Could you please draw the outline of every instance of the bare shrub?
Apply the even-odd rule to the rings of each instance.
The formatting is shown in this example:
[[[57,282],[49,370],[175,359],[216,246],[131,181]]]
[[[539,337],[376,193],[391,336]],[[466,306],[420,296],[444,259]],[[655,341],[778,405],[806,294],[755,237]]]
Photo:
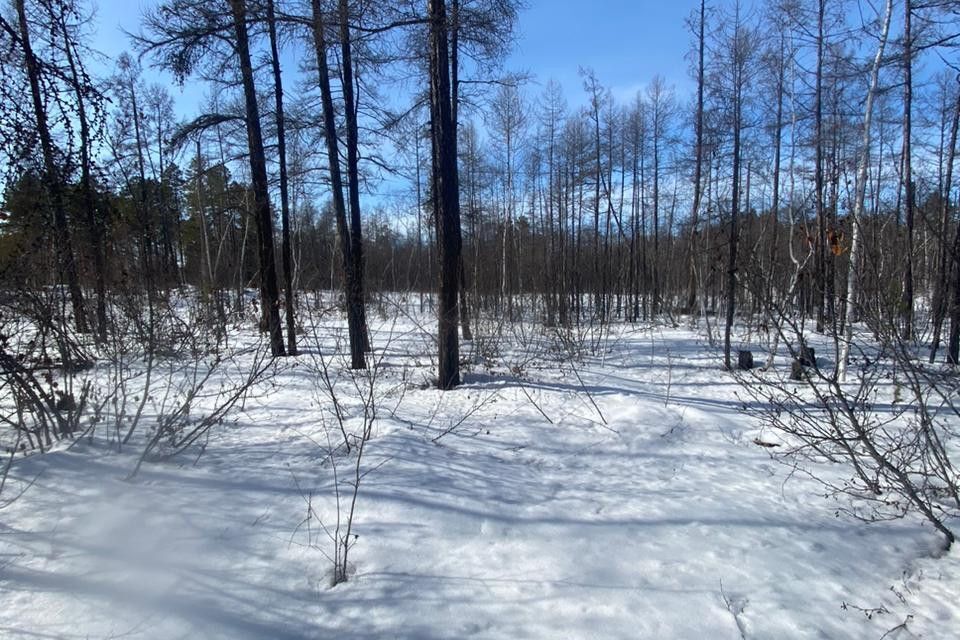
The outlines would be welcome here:
[[[945,537],[948,546],[956,539],[950,521],[960,515],[960,479],[951,456],[955,454],[960,416],[956,402],[957,387],[954,373],[948,366],[926,365],[917,350],[900,340],[894,327],[875,318],[854,335],[849,345],[852,379],[843,380],[835,363],[845,349],[840,336],[831,336],[833,363],[826,359],[817,367],[803,367],[800,381],[791,380],[784,370],[773,369],[739,372],[738,379],[763,423],[783,436],[783,446],[777,452],[824,484],[831,496],[847,496],[837,510],[867,521],[889,520],[917,512]],[[807,338],[800,324],[781,316],[777,325],[782,341],[789,346],[791,362],[797,359]],[[838,480],[827,473],[824,464],[841,469]]]

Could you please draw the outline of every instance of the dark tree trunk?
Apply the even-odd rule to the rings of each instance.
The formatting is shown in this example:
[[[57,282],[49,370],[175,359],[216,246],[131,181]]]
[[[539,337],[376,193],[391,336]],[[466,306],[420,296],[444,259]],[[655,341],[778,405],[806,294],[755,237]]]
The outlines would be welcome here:
[[[285,299],[285,315],[287,334],[287,351],[289,355],[297,355],[295,319],[295,297],[293,289],[292,255],[290,228],[289,196],[286,154],[285,124],[282,81],[276,30],[276,24],[273,0],[267,0],[266,6],[268,27],[271,51],[271,60],[274,79],[277,138],[277,150],[278,156],[281,205],[281,253]]]
[[[950,205],[954,159],[955,159],[958,130],[960,126],[960,94],[959,92],[953,114],[949,143],[946,159],[946,169],[943,189],[941,193],[940,250],[938,265],[938,274],[933,304],[933,332],[929,362],[934,363],[940,345],[943,322],[947,311],[949,294],[948,257],[950,265],[959,259],[957,255],[947,244],[947,236],[950,220]],[[956,363],[956,355],[952,360]]]
[[[770,274],[774,273],[777,256],[779,252],[777,232],[779,228],[780,186],[782,159],[782,143],[785,67],[785,36],[781,30],[780,37],[780,47],[777,65],[776,92],[776,109],[773,136],[774,155],[772,177],[772,194],[770,216],[770,223],[771,235],[768,241],[768,268]],[[774,300],[775,278],[768,275],[760,285],[763,291],[764,300],[768,303]]]
[[[826,0],[818,0],[818,25],[815,106],[815,200],[817,223],[817,237],[813,240],[815,244],[815,288],[817,313],[816,328],[818,332],[824,332],[826,323],[825,299],[826,295],[826,259],[825,254],[826,226],[824,206],[823,132],[823,75],[825,12]]]
[[[129,82],[131,116],[135,138],[138,176],[138,210],[142,248],[140,258],[143,282],[146,290],[150,326],[153,327],[153,320],[155,297],[155,262],[153,258],[155,253],[153,227],[153,223],[147,190],[143,135],[141,129],[143,117],[140,110],[135,79],[131,76]]]
[[[458,326],[458,292],[461,243],[458,172],[456,152],[456,133],[452,114],[448,39],[445,0],[427,0],[430,24],[430,96],[433,148],[433,174],[434,178],[440,276],[438,323],[439,367],[438,386],[442,389],[451,389],[460,384]]]
[[[40,66],[32,50],[30,33],[24,4],[24,0],[14,0],[19,24],[21,45],[27,70],[32,102],[44,165],[45,181],[52,209],[57,251],[62,271],[67,281],[68,291],[73,309],[75,329],[83,334],[88,331],[88,326],[71,237],[63,196],[63,187],[54,156],[54,150],[40,85]]]
[[[241,73],[245,100],[245,115],[254,199],[254,212],[257,225],[260,288],[262,300],[262,312],[267,321],[272,356],[285,356],[285,350],[279,308],[279,296],[274,251],[273,222],[270,207],[265,155],[247,33],[245,0],[230,0],[236,39],[236,51]]]
[[[594,231],[592,280],[591,284],[593,291],[594,305],[593,316],[599,315],[600,324],[604,324],[604,312],[602,302],[602,291],[599,278],[601,268],[600,251],[600,220],[601,180],[602,172],[600,118],[600,94],[596,78],[591,76],[592,106],[592,116],[594,125],[595,165],[595,182],[593,212]]]
[[[355,305],[351,303],[353,292],[357,291],[353,245],[347,219],[339,157],[339,145],[336,128],[335,114],[330,81],[321,0],[312,0],[312,25],[320,89],[332,195],[344,275],[344,282],[351,356],[351,369],[366,369],[364,354],[365,339],[362,320]]]
[[[743,69],[745,61],[739,58],[740,52],[734,60],[733,133],[733,154],[731,208],[727,273],[726,310],[726,319],[724,337],[724,365],[728,371],[734,367],[731,360],[731,336],[735,315],[738,239],[739,232],[738,225],[740,198],[741,150]],[[734,46],[739,47],[739,31],[734,37]]]
[[[453,134],[454,157],[458,159],[458,138],[459,90],[459,47],[460,15],[459,0],[452,0],[451,7],[450,69],[451,77],[450,83],[451,89],[451,115]],[[459,267],[459,315],[463,340],[472,340],[472,334],[467,297],[466,277],[463,252],[461,247]]]
[[[695,120],[695,167],[691,213],[690,278],[688,297],[686,306],[689,313],[693,314],[696,303],[698,284],[698,272],[697,267],[698,255],[699,213],[701,197],[702,166],[703,158],[703,121],[704,103],[705,65],[705,0],[701,0],[700,7],[700,17],[698,35],[698,63],[697,106]]]
[[[81,146],[81,186],[83,198],[83,205],[93,261],[96,298],[96,318],[97,322],[96,337],[98,341],[105,342],[107,337],[106,292],[105,260],[102,242],[103,230],[97,215],[95,197],[92,184],[90,151],[91,147],[89,119],[87,113],[83,82],[65,22],[61,22],[64,41],[64,48],[71,75],[71,81],[77,101],[77,114],[80,126]]]
[[[911,340],[913,336],[914,278],[913,246],[915,209],[915,194],[912,176],[912,97],[913,90],[912,75],[912,38],[911,23],[912,5],[911,0],[904,0],[904,77],[902,174],[905,197],[905,210],[906,234],[905,243],[906,259],[901,302],[901,311],[902,335],[904,339]]]
[[[960,224],[957,224],[952,253],[953,262],[952,289],[952,298],[950,308],[950,319],[951,325],[948,346],[947,363],[955,365],[960,364],[960,258]]]
[[[653,202],[652,213],[653,235],[653,249],[651,273],[652,281],[652,314],[655,318],[660,311],[661,291],[659,257],[659,247],[660,241],[659,234],[659,215],[660,195],[659,191],[660,181],[660,149],[660,116],[658,103],[655,113],[652,132],[653,136],[653,177]]]
[[[352,270],[352,280],[349,284],[347,304],[350,308],[350,313],[358,324],[363,351],[370,351],[369,335],[365,311],[364,266],[361,217],[359,190],[359,162],[357,108],[354,92],[354,81],[348,0],[339,0],[339,7],[341,51],[342,86],[347,137],[347,163],[350,221],[350,235]]]

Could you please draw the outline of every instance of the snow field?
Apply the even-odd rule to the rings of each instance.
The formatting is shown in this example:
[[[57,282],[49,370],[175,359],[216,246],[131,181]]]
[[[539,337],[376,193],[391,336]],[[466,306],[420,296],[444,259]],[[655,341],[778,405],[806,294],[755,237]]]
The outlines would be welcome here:
[[[690,329],[614,329],[601,355],[578,362],[528,358],[529,346],[505,343],[492,366],[474,365],[457,391],[441,392],[429,387],[431,321],[384,321],[372,340],[382,361],[375,384],[378,416],[364,454],[348,582],[329,589],[331,546],[317,518],[306,519],[308,501],[327,528],[337,520],[332,461],[344,490],[355,459],[340,450],[331,460],[327,443],[338,444],[338,434],[311,352],[331,349],[336,320],[318,326],[323,344],[304,343],[306,354],[286,361],[211,438],[202,454],[146,465],[134,481],[123,480],[135,463],[135,448],[118,454],[99,440],[18,461],[13,471],[16,486],[37,479],[22,497],[0,513],[0,636],[14,638],[717,638],[878,638],[906,621],[887,638],[951,638],[960,626],[957,599],[960,555],[931,559],[940,543],[932,529],[913,519],[866,526],[840,515],[819,484],[752,443],[761,426],[738,398],[735,380],[720,370],[718,357]],[[336,358],[329,368],[352,429],[360,425],[362,377],[356,383]]]

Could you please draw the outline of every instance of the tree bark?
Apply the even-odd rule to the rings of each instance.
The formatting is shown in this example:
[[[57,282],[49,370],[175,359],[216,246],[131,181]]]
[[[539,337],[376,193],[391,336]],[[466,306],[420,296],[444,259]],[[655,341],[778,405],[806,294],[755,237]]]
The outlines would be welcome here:
[[[864,207],[871,137],[871,129],[874,100],[878,90],[879,78],[879,71],[888,35],[892,11],[892,0],[887,0],[881,37],[872,67],[870,84],[866,100],[860,156],[858,163],[858,169],[854,207],[852,213],[852,233],[847,286],[845,323],[845,335],[837,365],[838,378],[845,381],[855,317],[854,311],[860,291],[860,276],[858,268],[859,249],[862,232],[861,221]]]
[[[698,34],[698,65],[697,88],[697,105],[695,119],[695,156],[694,189],[691,208],[690,270],[689,289],[686,307],[687,311],[692,314],[696,306],[697,291],[699,286],[697,265],[698,257],[699,213],[702,189],[703,135],[704,94],[705,74],[705,0],[701,0],[700,7],[700,16]]]
[[[724,365],[727,370],[732,370],[731,349],[731,335],[734,321],[736,296],[738,239],[739,232],[738,225],[740,198],[741,147],[741,94],[740,80],[735,80],[734,114],[733,137],[734,135],[731,207],[731,215],[729,227],[729,238],[726,292],[726,319],[724,337]]]
[[[912,176],[912,95],[913,91],[912,72],[912,59],[913,55],[911,22],[912,12],[912,0],[904,0],[904,60],[903,133],[902,162],[902,175],[905,197],[905,210],[906,236],[905,241],[906,259],[901,302],[901,326],[903,339],[911,340],[913,336],[914,270],[913,248],[915,209],[915,194]]]
[[[71,41],[65,21],[61,18],[61,27],[64,39],[64,48],[71,76],[71,82],[75,93],[81,140],[80,148],[81,156],[81,186],[83,198],[83,205],[94,266],[94,272],[96,299],[96,339],[102,343],[107,339],[106,288],[106,270],[103,246],[103,230],[97,215],[97,210],[91,175],[91,160],[90,156],[91,142],[89,121],[79,65],[74,56],[74,47]]]
[[[826,224],[824,206],[823,132],[823,76],[825,13],[826,0],[818,0],[818,23],[815,106],[815,198],[817,233],[813,241],[815,245],[815,289],[817,317],[816,326],[818,332],[824,332],[826,323],[825,299],[826,295],[826,269],[825,254]]]
[[[458,143],[459,127],[458,123],[459,105],[459,44],[460,22],[460,0],[451,0],[451,9],[450,50],[451,95],[451,114],[454,137],[454,156],[459,158]],[[459,268],[459,311],[462,336],[464,340],[472,340],[472,334],[467,296],[466,270],[463,251],[461,250]]]
[[[343,193],[343,183],[339,157],[339,144],[337,134],[334,107],[330,82],[323,11],[320,0],[312,0],[312,26],[320,89],[332,195],[344,275],[344,293],[346,302],[351,358],[351,369],[366,369],[364,354],[365,345],[363,323],[356,305],[352,304],[353,296],[358,288],[355,282],[358,276],[355,271],[356,262],[353,257],[353,244],[347,220],[346,205]]]
[[[938,263],[938,274],[933,304],[933,333],[929,358],[930,364],[934,363],[941,341],[942,327],[948,306],[947,302],[949,286],[948,273],[948,257],[951,264],[957,263],[957,254],[950,249],[947,243],[947,236],[950,220],[950,206],[953,170],[953,165],[955,157],[958,132],[960,125],[960,90],[958,94],[953,113],[949,143],[947,151],[944,184],[941,192],[940,253]]]
[[[279,296],[274,251],[273,221],[270,207],[265,155],[248,40],[246,7],[245,0],[230,0],[236,39],[236,51],[241,73],[245,103],[245,115],[252,183],[254,194],[254,214],[257,226],[260,286],[262,302],[262,312],[266,318],[272,356],[285,356],[285,351],[279,309]]]
[[[274,0],[267,0],[266,5],[268,29],[270,42],[272,70],[274,79],[275,109],[275,116],[277,132],[277,149],[279,165],[279,180],[281,204],[281,257],[283,273],[285,313],[287,335],[287,351],[289,355],[297,355],[295,315],[295,298],[293,286],[293,278],[288,177],[286,153],[285,121],[283,99],[283,91],[274,6]]]
[[[452,115],[446,8],[444,0],[427,0],[430,26],[430,95],[433,147],[433,172],[435,185],[440,277],[440,288],[438,318],[439,368],[438,385],[441,389],[451,389],[460,384],[458,326],[458,271],[460,263],[461,243],[458,173],[455,138],[456,132]]]
[[[339,25],[341,45],[341,60],[342,88],[347,137],[347,168],[350,220],[350,235],[352,270],[352,280],[349,284],[348,303],[355,318],[362,343],[364,353],[370,350],[369,334],[365,311],[364,266],[361,215],[359,191],[359,140],[358,135],[357,108],[354,91],[354,72],[349,21],[349,0],[339,0]]]
[[[68,291],[73,309],[75,329],[82,334],[89,331],[70,230],[68,224],[63,192],[63,187],[54,156],[54,149],[49,127],[40,84],[40,66],[33,51],[24,0],[14,0],[18,19],[21,44],[27,70],[32,103],[43,160],[46,186],[53,213],[56,243],[61,268],[67,280]]]

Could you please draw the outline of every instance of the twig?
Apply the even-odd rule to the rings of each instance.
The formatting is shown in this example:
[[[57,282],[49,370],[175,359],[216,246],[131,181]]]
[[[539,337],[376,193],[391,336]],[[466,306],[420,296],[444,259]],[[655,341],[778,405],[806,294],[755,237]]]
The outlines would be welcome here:
[[[551,425],[555,424],[553,420],[548,416],[540,405],[533,398],[527,390],[524,384],[518,378],[517,381],[519,386],[521,390],[530,402],[547,421]]]
[[[720,595],[728,611],[733,615],[741,640],[747,640],[746,631],[740,617],[745,607],[745,604],[739,606],[730,599],[727,596],[723,589],[722,580],[720,582]]]
[[[895,632],[899,630],[909,631],[907,625],[913,618],[913,614],[908,614],[903,622],[897,625],[886,632],[881,636],[879,640],[885,640],[889,636]]]
[[[604,426],[608,426],[608,423],[598,405],[594,400],[592,395],[584,383],[576,367],[575,367],[571,361],[571,368],[576,376],[581,387],[586,394],[590,402],[600,417]],[[618,433],[615,429],[610,429],[610,430]]]

